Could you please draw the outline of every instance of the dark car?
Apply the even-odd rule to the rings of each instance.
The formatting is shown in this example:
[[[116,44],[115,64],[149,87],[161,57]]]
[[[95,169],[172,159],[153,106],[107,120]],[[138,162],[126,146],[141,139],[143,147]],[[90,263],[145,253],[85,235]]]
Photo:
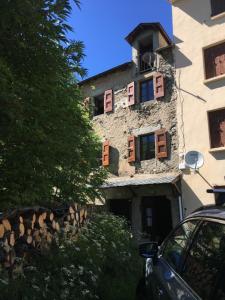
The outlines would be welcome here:
[[[173,299],[186,300],[200,299],[207,300],[225,300],[225,207],[211,207],[201,209],[193,213],[174,229],[160,247],[154,242],[147,243],[140,245],[140,255],[145,258],[145,288],[147,292],[146,299],[163,300]]]

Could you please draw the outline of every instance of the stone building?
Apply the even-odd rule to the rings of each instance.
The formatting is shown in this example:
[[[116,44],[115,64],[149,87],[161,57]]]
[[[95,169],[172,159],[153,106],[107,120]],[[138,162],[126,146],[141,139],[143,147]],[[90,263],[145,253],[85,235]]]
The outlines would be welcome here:
[[[115,214],[125,216],[130,223],[134,233],[138,238],[148,233],[154,240],[161,240],[175,226],[182,216],[182,211],[179,184],[177,123],[176,114],[176,90],[174,84],[173,45],[167,34],[159,23],[141,23],[126,38],[132,49],[132,61],[123,64],[80,82],[86,103],[89,103],[90,114],[92,119],[94,128],[103,142],[102,165],[109,170],[110,176],[102,188],[108,209]]]
[[[179,143],[179,154],[182,173],[182,191],[184,211],[187,215],[201,205],[214,204],[220,194],[207,193],[208,189],[225,189],[225,1],[219,0],[173,0],[172,3],[174,36],[175,46],[175,58],[177,89],[178,98],[177,102],[178,106],[177,112]],[[187,152],[193,150],[200,152],[204,158],[204,165],[196,172],[189,169],[185,164],[183,160]]]

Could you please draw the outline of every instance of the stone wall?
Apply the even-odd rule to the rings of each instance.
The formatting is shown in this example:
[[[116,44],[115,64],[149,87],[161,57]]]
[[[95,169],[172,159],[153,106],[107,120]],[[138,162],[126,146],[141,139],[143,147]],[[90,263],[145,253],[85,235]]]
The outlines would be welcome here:
[[[113,89],[114,95],[114,112],[93,117],[93,125],[95,130],[99,135],[102,141],[109,139],[111,147],[110,158],[110,165],[109,169],[112,174],[116,176],[131,176],[137,173],[160,173],[176,171],[178,168],[178,155],[177,150],[178,146],[176,121],[176,92],[174,86],[174,75],[172,49],[162,50],[157,56],[158,70],[167,76],[165,80],[166,84],[165,96],[160,100],[155,100],[142,103],[139,103],[139,81],[153,77],[153,72],[138,74],[134,72],[135,68],[134,64],[129,69],[115,72],[88,82],[83,87],[83,92],[85,97],[90,97],[90,107],[92,102],[93,97],[101,94],[108,89]],[[137,136],[153,132],[159,128],[164,128],[168,131],[169,139],[169,158],[159,160],[156,158],[144,161],[140,161],[139,152],[139,140],[137,137],[136,152],[136,163],[128,163],[128,150],[127,139],[130,134]],[[136,104],[130,107],[127,106],[127,84],[133,81],[136,81]]]

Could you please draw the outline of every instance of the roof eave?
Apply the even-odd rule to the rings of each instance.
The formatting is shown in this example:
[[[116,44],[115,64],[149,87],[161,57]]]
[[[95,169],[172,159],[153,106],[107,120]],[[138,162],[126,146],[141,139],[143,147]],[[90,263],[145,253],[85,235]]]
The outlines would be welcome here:
[[[152,30],[157,30],[161,33],[168,44],[168,45],[172,44],[172,42],[170,38],[162,26],[159,22],[154,22],[156,23],[141,23],[137,26],[135,27],[133,31],[126,36],[125,39],[130,45],[132,44],[135,38],[140,31],[143,30],[148,27],[154,29]]]
[[[128,68],[132,66],[132,61],[128,62],[127,62],[112,68],[102,72],[90,77],[79,82],[78,85],[81,86],[93,80],[95,80],[106,75],[113,73],[113,72],[126,70]]]

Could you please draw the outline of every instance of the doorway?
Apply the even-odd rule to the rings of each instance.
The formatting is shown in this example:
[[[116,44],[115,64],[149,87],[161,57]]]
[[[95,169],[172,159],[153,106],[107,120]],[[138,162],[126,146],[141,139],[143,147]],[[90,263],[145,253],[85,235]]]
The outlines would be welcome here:
[[[109,211],[115,215],[122,217],[126,219],[129,225],[131,224],[131,200],[123,199],[113,199],[109,200]]]
[[[172,222],[171,207],[170,200],[163,196],[158,197],[142,197],[142,226],[143,232],[147,233],[152,241],[156,241],[160,243],[162,242],[172,229]]]

